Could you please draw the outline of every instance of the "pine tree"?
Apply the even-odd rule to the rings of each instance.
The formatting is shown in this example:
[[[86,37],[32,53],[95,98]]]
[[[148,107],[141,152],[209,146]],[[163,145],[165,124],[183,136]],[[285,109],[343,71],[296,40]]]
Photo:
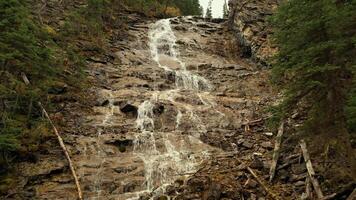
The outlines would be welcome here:
[[[208,4],[208,6],[206,12],[205,18],[211,19],[212,17],[212,1],[214,0],[210,0]]]
[[[275,61],[273,72],[273,78],[275,82],[280,84],[285,91],[285,99],[278,109],[282,114],[287,115],[300,106],[304,106],[308,107],[308,114],[307,127],[314,132],[337,132],[338,128],[345,126],[345,114],[344,110],[348,93],[351,87],[352,71],[352,66],[356,66],[354,57],[355,53],[356,37],[356,16],[354,11],[356,10],[356,1],[334,1],[322,0],[318,1],[302,0],[291,0],[283,3],[279,8],[277,14],[271,19],[275,30],[275,41],[279,48],[279,53]]]
[[[201,15],[201,7],[199,3],[199,0],[174,0],[173,4],[179,8],[183,16],[184,15]]]
[[[43,77],[45,75],[54,71],[53,68],[47,65],[50,58],[50,50],[44,46],[44,45],[41,41],[45,40],[43,31],[37,25],[31,21],[30,14],[25,5],[25,1],[15,0],[0,0],[0,66],[2,70],[8,70],[14,73],[24,72],[31,76]]]
[[[228,6],[226,0],[225,1],[223,7],[223,18],[228,18],[229,12]]]
[[[34,22],[26,1],[20,0],[0,0],[0,83],[0,168],[6,158],[7,155],[16,151],[20,148],[27,152],[26,144],[29,144],[29,148],[36,147],[35,143],[31,143],[29,139],[25,140],[23,136],[31,134],[41,134],[37,129],[36,133],[29,130],[35,128],[39,122],[40,113],[35,108],[35,102],[39,100],[47,91],[47,84],[59,70],[55,64],[51,50],[46,46],[49,42],[48,38],[42,27]],[[31,82],[31,86],[25,86],[21,78],[21,73],[25,73]]]

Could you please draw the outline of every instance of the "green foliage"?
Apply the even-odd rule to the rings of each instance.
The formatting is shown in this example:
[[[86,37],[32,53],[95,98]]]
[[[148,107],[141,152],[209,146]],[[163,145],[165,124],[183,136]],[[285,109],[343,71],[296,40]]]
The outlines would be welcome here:
[[[33,23],[25,4],[24,1],[14,0],[1,0],[0,3],[0,58],[0,70],[8,70],[27,73],[30,77],[42,77],[47,74],[52,74],[56,71],[55,68],[47,67],[51,60],[50,57],[51,51],[46,46],[45,42],[47,37],[43,30],[40,27]]]
[[[0,152],[1,156],[0,161],[10,153],[17,151],[28,144],[21,141],[25,131],[32,129],[33,124],[32,120],[38,118],[38,114],[34,105],[46,92],[46,81],[57,74],[60,70],[56,64],[51,48],[49,48],[50,42],[49,37],[42,27],[34,22],[27,6],[26,1],[14,0],[0,0],[0,35],[0,95]],[[27,86],[22,82],[21,73],[25,73],[33,85]]]
[[[356,27],[356,0],[342,1],[318,0],[319,1],[301,0],[290,0],[282,3],[277,12],[271,20],[275,30],[274,38],[280,52],[276,58],[273,70],[273,81],[281,86],[285,91],[285,99],[278,109],[282,114],[287,115],[294,109],[303,106],[307,106],[309,111],[308,119],[310,126],[328,128],[326,126],[343,125],[345,120],[344,115],[344,111],[345,101],[351,86],[351,69],[355,64],[354,56],[355,52],[356,32],[354,27]]]
[[[226,0],[225,1],[223,7],[223,18],[228,18],[229,14],[229,10],[228,7]]]
[[[174,17],[169,13],[173,12],[168,12],[167,11],[175,9],[180,11],[178,12],[174,12],[173,13],[177,14],[182,15],[202,15],[202,8],[199,3],[199,0],[124,0],[124,4],[131,8],[132,9],[138,12],[141,12],[148,16],[165,17]]]
[[[173,3],[176,6],[180,9],[182,15],[194,15],[201,16],[202,14],[202,8],[199,3],[199,0],[174,0]]]
[[[74,70],[69,69],[69,63],[74,63],[79,64],[82,60],[78,58],[77,53],[73,52],[71,48],[63,48],[58,45],[59,40],[54,41],[59,34],[51,27],[47,25],[41,25],[31,13],[31,1],[13,0],[0,0],[0,91],[0,172],[8,168],[9,164],[10,158],[26,158],[32,153],[37,151],[51,132],[47,127],[47,123],[42,119],[42,115],[36,102],[40,101],[46,105],[50,104],[47,92],[57,81],[64,81],[68,83],[74,82],[74,76],[77,83],[80,73],[79,67]],[[30,85],[26,85],[23,81],[22,76],[24,73],[30,81]],[[72,75],[70,76],[64,75],[64,69]]]
[[[353,74],[354,80],[353,78],[352,88],[350,92],[349,93],[348,100],[346,108],[347,124],[350,132],[354,134],[356,134],[356,67],[354,67],[353,70]]]

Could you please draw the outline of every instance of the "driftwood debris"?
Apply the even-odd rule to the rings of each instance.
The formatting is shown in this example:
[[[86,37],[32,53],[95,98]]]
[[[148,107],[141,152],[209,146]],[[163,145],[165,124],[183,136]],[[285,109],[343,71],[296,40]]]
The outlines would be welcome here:
[[[78,194],[78,198],[79,200],[83,200],[83,197],[80,185],[79,180],[77,175],[72,161],[70,157],[67,149],[65,145],[61,136],[60,136],[58,131],[54,124],[50,118],[47,112],[42,105],[42,103],[40,102],[38,102],[39,107],[41,108],[42,112],[46,118],[47,118],[53,129],[55,134],[56,135],[61,148],[62,148],[64,154],[65,154],[67,161],[68,159],[69,166],[77,188]],[[21,76],[25,84],[29,86],[30,82],[26,75],[27,74],[21,73]]]
[[[270,176],[269,181],[272,182],[273,178],[274,178],[277,165],[277,164],[279,157],[280,150],[282,138],[284,131],[284,122],[282,122],[278,130],[278,133],[276,137],[276,141],[274,149],[273,158],[270,170]]]
[[[324,197],[324,196],[321,189],[318,181],[315,177],[315,172],[312,165],[310,158],[305,141],[303,140],[300,141],[300,146],[302,150],[304,159],[310,180],[317,195],[318,199],[323,199]]]

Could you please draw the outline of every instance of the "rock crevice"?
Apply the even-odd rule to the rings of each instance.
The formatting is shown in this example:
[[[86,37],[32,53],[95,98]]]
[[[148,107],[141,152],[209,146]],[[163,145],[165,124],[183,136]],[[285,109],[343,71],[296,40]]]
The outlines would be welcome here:
[[[271,35],[272,31],[270,26],[268,24],[268,17],[272,15],[279,3],[279,0],[230,0],[229,3],[230,11],[228,25],[229,29],[233,32],[237,40],[240,47],[240,52],[242,57],[251,58],[260,63],[264,65],[268,65],[268,59],[276,53],[277,49],[271,43]]]

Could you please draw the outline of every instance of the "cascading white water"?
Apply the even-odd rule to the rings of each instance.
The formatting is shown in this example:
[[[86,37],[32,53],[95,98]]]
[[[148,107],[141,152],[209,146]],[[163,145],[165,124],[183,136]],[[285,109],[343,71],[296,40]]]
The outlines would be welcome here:
[[[97,135],[98,139],[97,138],[96,143],[98,150],[97,149],[96,161],[100,164],[96,173],[96,177],[97,177],[94,183],[94,191],[96,195],[93,199],[98,200],[101,198],[102,188],[101,188],[103,176],[102,177],[104,163],[106,162],[105,156],[106,156],[101,145],[101,138],[103,130],[103,126],[104,127],[110,126],[110,121],[114,115],[114,111],[115,107],[113,103],[113,98],[112,91],[108,90],[105,90],[109,102],[103,119],[101,123],[96,125],[98,127],[97,131]]]
[[[179,52],[176,43],[176,37],[171,27],[169,19],[160,20],[153,24],[149,32],[149,43],[152,59],[157,63],[160,68],[164,69],[166,73],[173,73],[175,77],[175,85],[176,89],[164,91],[155,91],[150,99],[143,102],[138,109],[138,115],[136,121],[136,127],[141,132],[137,134],[134,143],[134,153],[143,160],[145,167],[145,180],[146,192],[156,194],[164,192],[166,186],[174,181],[178,176],[194,172],[203,159],[207,159],[208,151],[201,148],[202,142],[198,139],[200,132],[206,131],[205,127],[198,115],[194,113],[192,106],[182,106],[188,118],[193,121],[198,131],[191,135],[179,135],[173,132],[160,132],[155,130],[154,109],[155,104],[159,102],[170,102],[174,105],[179,104],[174,100],[181,90],[189,91],[194,95],[198,95],[201,100],[202,98],[199,94],[200,91],[209,91],[213,88],[206,79],[187,70],[184,62],[179,59]],[[184,114],[177,108],[178,112],[176,118],[176,129],[178,129]],[[142,194],[143,190],[138,193]]]
[[[149,33],[150,45],[151,54],[153,59],[157,64],[167,72],[174,72],[175,78],[176,87],[189,90],[193,90],[197,91],[202,90],[210,90],[213,88],[206,79],[198,75],[194,74],[187,70],[184,62],[179,59],[179,52],[177,49],[176,40],[177,40],[171,27],[169,18],[168,19],[160,20],[153,25]],[[180,67],[180,69],[175,70],[166,65],[162,64],[162,60],[169,58],[171,61],[170,63],[176,62]]]

